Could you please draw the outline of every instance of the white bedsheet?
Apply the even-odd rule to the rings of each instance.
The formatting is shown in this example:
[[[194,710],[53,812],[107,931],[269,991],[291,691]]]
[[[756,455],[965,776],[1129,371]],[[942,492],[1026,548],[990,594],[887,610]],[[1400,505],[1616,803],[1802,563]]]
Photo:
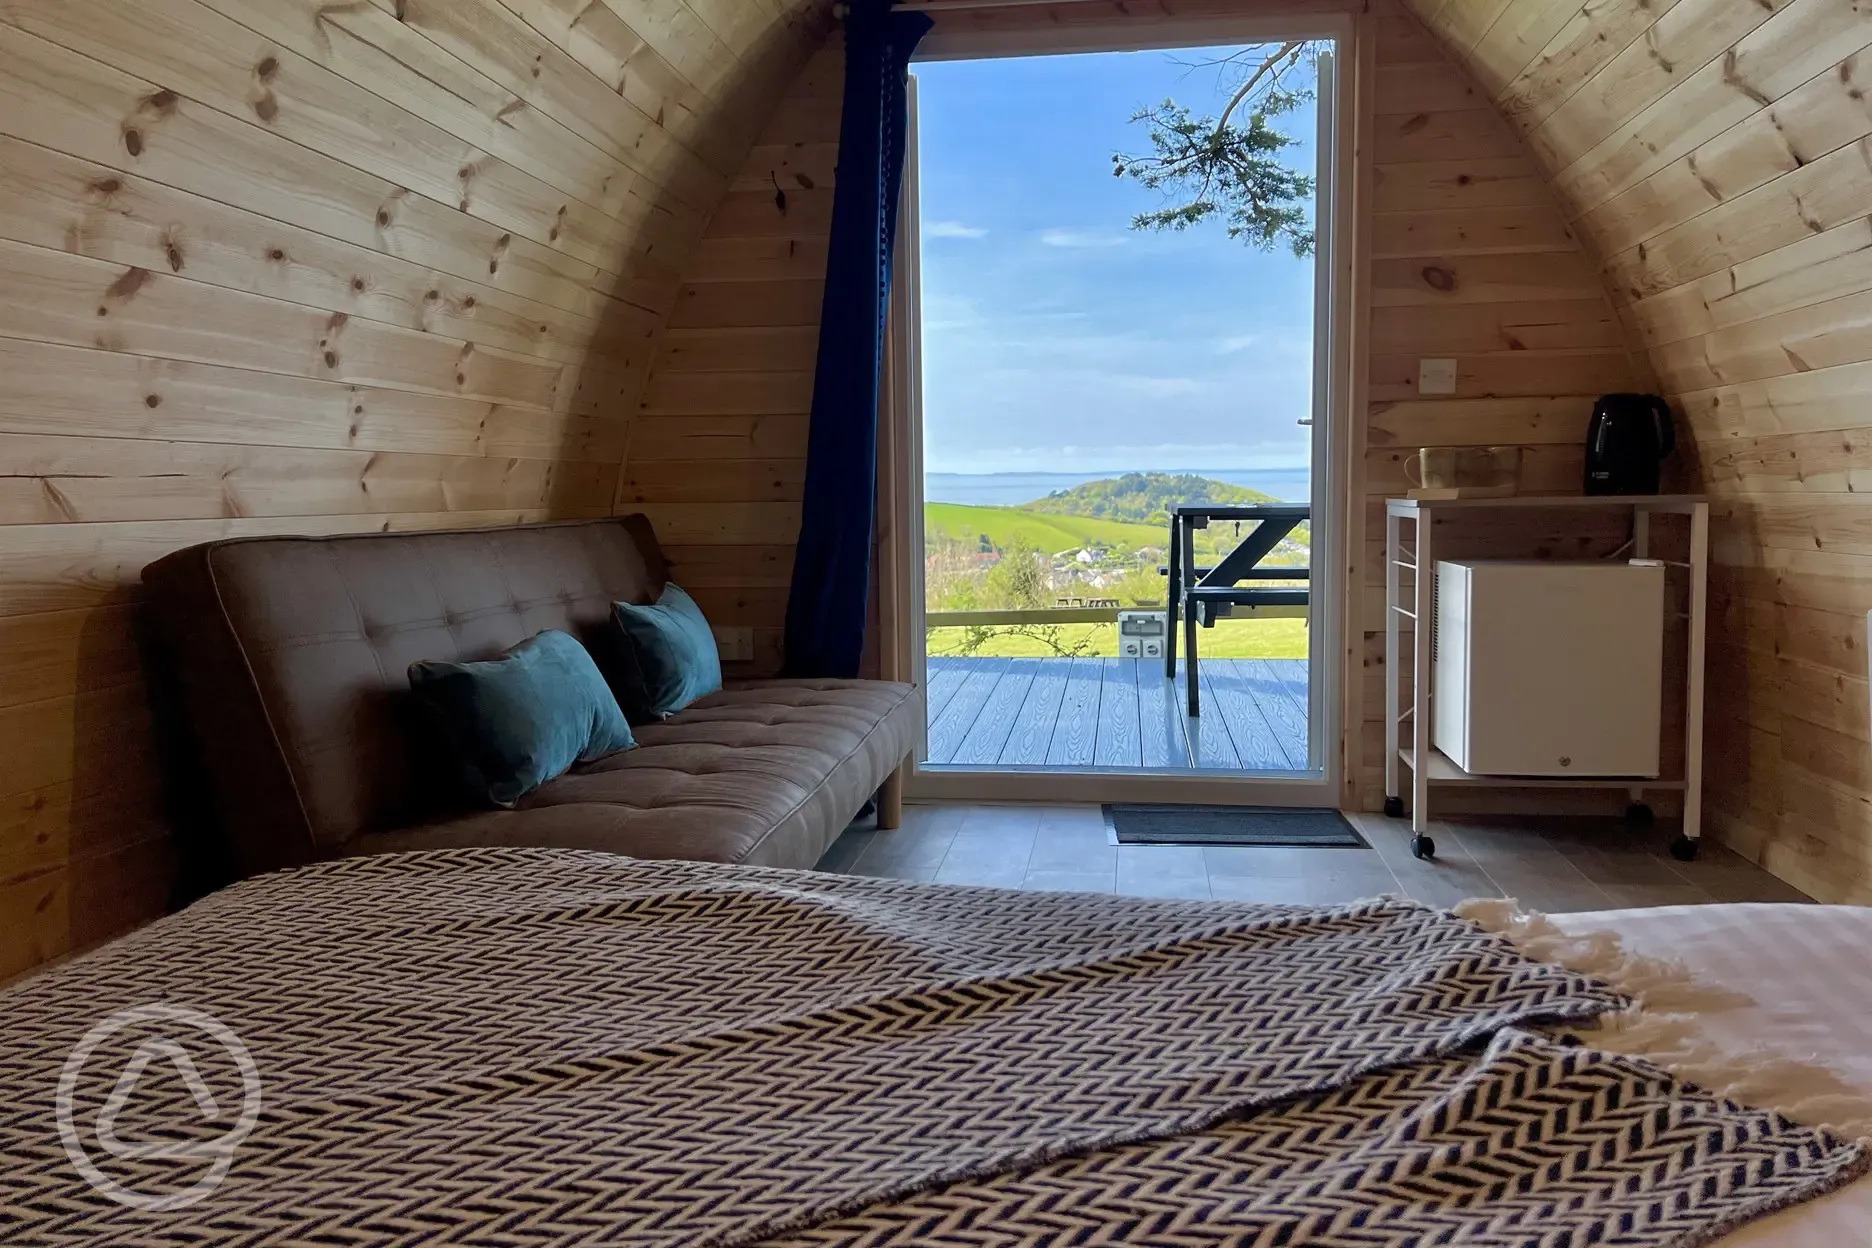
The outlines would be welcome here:
[[[1629,951],[1679,960],[1702,982],[1726,988],[1753,1000],[1705,1013],[1706,1037],[1727,1052],[1741,1053],[1761,1049],[1822,1064],[1853,1089],[1872,1097],[1872,908],[1773,904],[1731,904],[1614,911],[1550,916],[1570,934],[1604,929],[1618,933]],[[1872,1179],[1872,1175],[1831,1195],[1762,1220],[1718,1241],[1718,1248],[1872,1248]]]

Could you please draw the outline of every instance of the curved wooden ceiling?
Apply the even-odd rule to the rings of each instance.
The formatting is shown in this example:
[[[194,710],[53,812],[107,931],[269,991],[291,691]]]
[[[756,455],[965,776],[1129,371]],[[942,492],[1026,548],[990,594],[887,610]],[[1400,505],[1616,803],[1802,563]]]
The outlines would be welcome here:
[[[1868,729],[1865,613],[1872,605],[1872,512],[1859,493],[1872,479],[1864,450],[1872,436],[1872,0],[1547,0],[1407,0],[1489,93],[1540,162],[1568,219],[1597,253],[1622,320],[1687,418],[1700,485],[1714,496],[1709,800],[1714,833],[1822,900],[1863,902],[1872,896],[1872,738]]]

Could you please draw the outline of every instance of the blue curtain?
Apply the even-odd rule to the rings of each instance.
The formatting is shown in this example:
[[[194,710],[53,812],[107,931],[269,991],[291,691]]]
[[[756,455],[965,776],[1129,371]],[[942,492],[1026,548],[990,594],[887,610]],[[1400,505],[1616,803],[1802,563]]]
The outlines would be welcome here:
[[[905,155],[907,68],[911,53],[932,22],[926,14],[891,11],[891,0],[856,0],[845,21],[846,77],[827,272],[815,374],[803,511],[787,613],[785,671],[797,677],[853,677],[859,673],[868,619],[876,500],[877,411],[899,201]]]

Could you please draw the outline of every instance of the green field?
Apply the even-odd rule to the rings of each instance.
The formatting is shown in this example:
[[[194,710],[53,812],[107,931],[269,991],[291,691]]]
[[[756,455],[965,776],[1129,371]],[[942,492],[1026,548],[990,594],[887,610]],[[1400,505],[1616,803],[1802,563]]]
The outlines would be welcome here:
[[[1308,657],[1309,628],[1306,620],[1281,618],[1273,619],[1234,619],[1218,621],[1214,627],[1200,632],[1199,653],[1202,658],[1261,658],[1304,659]],[[1057,625],[1061,642],[1068,647],[1086,636],[1093,642],[1089,654],[1114,658],[1118,653],[1116,624]],[[1044,657],[1057,653],[1042,642],[1031,637],[1000,635],[989,639],[975,654],[984,657]],[[928,653],[933,656],[956,654],[967,630],[957,628],[936,628],[928,630]]]
[[[1094,545],[1139,547],[1167,545],[1167,527],[1075,516],[1026,512],[1016,508],[943,503],[925,504],[925,527],[928,538],[944,535],[966,541],[983,534],[998,548],[1004,549],[1021,533],[1040,551],[1051,553]]]

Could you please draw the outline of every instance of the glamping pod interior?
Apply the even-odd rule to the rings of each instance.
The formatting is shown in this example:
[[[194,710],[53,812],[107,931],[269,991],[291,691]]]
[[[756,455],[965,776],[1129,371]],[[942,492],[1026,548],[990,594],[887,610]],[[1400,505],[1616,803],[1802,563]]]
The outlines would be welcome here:
[[[17,0],[0,7],[0,977],[21,992],[114,956],[127,932],[182,933],[202,896],[226,928],[318,923],[291,897],[272,918],[258,909],[288,875],[220,886],[281,867],[368,873],[372,850],[514,855],[528,906],[625,883],[554,873],[527,852],[608,850],[650,860],[1099,891],[1223,901],[1321,901],[1318,880],[1450,905],[1473,894],[1541,899],[1549,863],[1569,881],[1543,909],[1811,897],[1842,927],[1810,938],[1780,911],[1626,932],[1637,953],[1747,943],[1751,922],[1817,958],[1862,954],[1872,893],[1872,508],[1872,0],[899,0],[530,0]],[[1270,875],[1210,846],[1152,859],[1107,838],[1097,776],[1080,804],[1020,805],[1022,776],[983,779],[973,804],[915,770],[939,692],[924,681],[915,435],[916,310],[904,302],[901,153],[905,58],[1147,48],[1285,35],[1335,39],[1331,222],[1322,220],[1322,535],[1316,567],[1316,773],[1356,829],[1356,850],[1299,849]],[[1579,494],[1594,405],[1606,394],[1661,394],[1677,419],[1665,491],[1708,501],[1706,641],[1667,634],[1665,664],[1700,666],[1703,875],[1676,873],[1654,849],[1515,833],[1514,820],[1618,815],[1627,794],[1600,788],[1451,789],[1438,803],[1497,823],[1414,861],[1387,817],[1387,503],[1414,486],[1423,448],[1513,447],[1523,494]],[[474,756],[480,808],[439,817],[422,771],[500,679],[477,670],[550,629],[587,643],[556,673],[608,707],[602,731],[571,741],[553,799],[501,798],[492,752]],[[1527,510],[1495,517],[1464,548],[1482,559],[1621,554],[1631,519]],[[996,926],[988,893],[924,894],[902,884],[911,923]],[[1472,911],[1551,965],[1564,935],[1487,909]],[[773,904],[774,938],[878,951]],[[1030,899],[1007,903],[1025,940],[1086,917]],[[1664,691],[1665,765],[1682,773],[1689,698]],[[1811,1191],[1853,1179],[1863,1159],[1815,1143]],[[469,699],[405,707],[425,661]],[[1845,1044],[1833,1076],[1872,1097],[1864,1052]],[[855,251],[834,234],[863,212],[890,225]],[[846,32],[877,24],[857,91]],[[1603,989],[1569,987],[1581,1018],[1612,1008]],[[651,670],[706,649],[713,675]],[[1580,967],[1630,987],[1656,967]],[[1370,874],[1305,856],[1368,853]],[[1455,940],[1421,912],[1407,939]],[[396,926],[381,890],[356,913]],[[1092,867],[1047,851],[1086,844]],[[516,965],[553,954],[516,940]],[[826,1209],[859,1200],[831,1183]]]

